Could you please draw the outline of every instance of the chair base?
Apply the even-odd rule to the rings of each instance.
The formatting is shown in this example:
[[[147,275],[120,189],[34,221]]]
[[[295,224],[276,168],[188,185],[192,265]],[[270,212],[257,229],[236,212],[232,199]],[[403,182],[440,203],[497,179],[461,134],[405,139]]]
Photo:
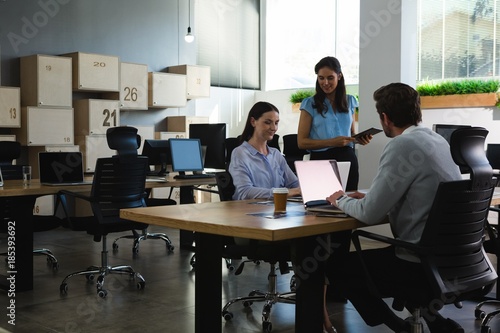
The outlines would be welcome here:
[[[494,318],[498,316],[500,313],[500,309],[497,309],[487,313],[481,307],[486,306],[493,305],[497,307],[500,306],[500,301],[498,300],[486,300],[482,302],[481,301],[478,305],[477,303],[474,314],[476,319],[480,319],[481,321],[481,333],[491,333],[491,329],[489,325],[490,321]]]
[[[115,239],[112,245],[113,246],[113,250],[117,250],[119,247],[117,241],[124,238],[127,239],[134,239],[132,250],[134,254],[139,254],[139,243],[144,240],[151,239],[160,239],[165,241],[168,252],[171,253],[174,251],[174,247],[171,241],[167,235],[163,233],[147,233],[144,229],[140,235],[136,230],[132,230],[133,234],[129,235],[121,236]]]
[[[49,249],[42,248],[40,249],[34,249],[33,252],[34,255],[45,255],[47,259],[47,264],[52,266],[53,271],[54,270],[58,270],[59,266],[59,264],[57,259]],[[5,256],[9,255],[6,253],[0,253],[0,256]],[[6,263],[9,259],[6,257],[5,259]]]
[[[46,256],[47,262],[47,264],[51,265],[54,270],[56,270],[59,268],[59,264],[56,257],[53,254],[49,249],[43,248],[39,248],[41,249],[34,249],[33,252],[34,255],[42,255]]]
[[[235,270],[235,268],[232,262],[232,259],[226,258],[224,258],[226,266],[227,269],[231,272]],[[193,270],[196,266],[196,256],[197,255],[193,254],[190,260],[190,264]]]
[[[107,291],[104,287],[104,279],[107,274],[127,274],[132,279],[136,281],[136,286],[139,291],[145,288],[145,280],[140,273],[134,271],[132,267],[127,265],[113,266],[108,265],[108,253],[106,243],[106,235],[102,235],[101,266],[91,266],[84,270],[67,275],[62,282],[60,286],[60,290],[61,294],[67,294],[68,290],[67,280],[74,276],[85,275],[88,281],[90,282],[94,281],[96,275],[98,275],[96,284],[98,297],[105,298],[107,295]]]
[[[68,279],[75,276],[84,275],[86,276],[87,281],[91,282],[95,280],[95,275],[98,275],[96,285],[97,289],[97,293],[99,297],[104,298],[107,296],[107,291],[104,287],[104,279],[106,275],[111,274],[128,274],[131,279],[137,280],[136,285],[137,289],[141,290],[145,288],[145,281],[141,274],[137,272],[130,266],[123,265],[121,266],[108,266],[104,267],[96,266],[91,266],[84,270],[67,275],[62,282],[60,286],[60,292],[63,294],[67,294],[68,290],[68,285],[67,283]]]
[[[277,303],[295,304],[295,293],[294,291],[283,293],[277,293],[277,286],[276,265],[272,262],[271,265],[270,272],[268,276],[269,285],[269,291],[266,292],[258,290],[254,290],[249,293],[249,296],[243,297],[238,297],[230,300],[222,309],[222,317],[227,321],[233,319],[233,314],[228,310],[231,305],[238,302],[243,302],[243,307],[250,307],[255,302],[264,302],[262,313],[262,327],[264,332],[271,332],[272,328],[272,324],[270,318],[272,306]]]

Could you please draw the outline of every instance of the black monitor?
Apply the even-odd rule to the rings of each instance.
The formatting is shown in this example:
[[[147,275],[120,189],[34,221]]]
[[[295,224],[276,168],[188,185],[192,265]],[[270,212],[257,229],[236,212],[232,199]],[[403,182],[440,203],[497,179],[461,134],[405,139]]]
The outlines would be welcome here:
[[[154,174],[160,176],[164,176],[168,173],[167,169],[167,165],[171,165],[170,152],[170,148],[168,140],[151,140],[145,139],[143,146],[142,155],[147,156],[149,161],[149,165],[158,166],[161,168],[157,173],[155,170]]]
[[[173,138],[169,140],[170,147],[172,166],[172,170],[179,173],[181,175],[185,174],[186,171],[191,171],[195,173],[203,171],[204,169],[202,158],[202,151],[201,144],[199,139],[183,138]]]
[[[450,142],[451,135],[455,130],[463,128],[468,128],[471,126],[469,125],[465,125],[445,124],[434,124],[433,126],[433,130],[437,133],[444,137],[449,144]]]
[[[493,144],[487,144],[486,156],[490,164],[493,169],[500,169],[500,144],[496,143],[491,143]]]
[[[226,169],[225,145],[226,133],[226,123],[212,123],[210,124],[190,124],[189,131],[189,137],[192,138],[200,139],[201,145],[207,148],[204,157],[204,168],[222,169]]]

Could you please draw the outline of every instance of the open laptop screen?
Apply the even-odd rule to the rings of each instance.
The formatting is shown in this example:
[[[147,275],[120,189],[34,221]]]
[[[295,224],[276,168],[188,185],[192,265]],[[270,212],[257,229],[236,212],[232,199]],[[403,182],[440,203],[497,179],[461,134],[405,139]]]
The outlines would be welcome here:
[[[82,152],[39,152],[39,168],[40,182],[43,184],[53,184],[76,183],[84,183],[84,177],[82,159]]]

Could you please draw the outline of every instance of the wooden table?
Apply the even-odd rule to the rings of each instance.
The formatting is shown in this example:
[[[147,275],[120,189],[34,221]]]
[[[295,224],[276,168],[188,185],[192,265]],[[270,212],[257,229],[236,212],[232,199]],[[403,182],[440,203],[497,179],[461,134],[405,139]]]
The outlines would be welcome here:
[[[299,333],[322,332],[323,314],[323,300],[324,268],[321,262],[327,259],[319,255],[326,245],[325,234],[332,232],[357,228],[365,225],[352,218],[319,217],[312,215],[306,215],[301,204],[288,204],[288,216],[274,219],[266,217],[273,214],[273,205],[255,204],[255,200],[248,201],[235,201],[130,209],[121,210],[121,217],[130,220],[196,232],[196,255],[195,304],[195,332],[221,332],[222,274],[222,236],[229,236],[271,241],[292,240],[296,251],[299,270],[294,272],[299,281],[300,287],[297,292],[295,332]],[[257,216],[252,214],[264,214],[265,216]]]
[[[33,232],[34,228],[32,219],[33,215],[33,209],[37,197],[45,195],[53,195],[62,189],[81,193],[90,192],[92,185],[51,186],[41,185],[38,179],[32,179],[30,186],[24,186],[21,180],[10,180],[4,181],[4,186],[0,188],[0,198],[10,199],[9,206],[13,207],[11,213],[15,225],[11,225],[15,230],[15,265],[7,268],[7,276],[0,274],[0,289],[9,289],[10,285],[6,278],[10,276],[15,276],[15,285],[16,291],[24,291],[33,289]],[[182,192],[181,201],[193,203],[192,190],[193,186],[211,184],[215,183],[215,179],[211,178],[191,179],[175,179],[170,175],[167,182],[146,182],[146,188],[167,187],[180,187]]]

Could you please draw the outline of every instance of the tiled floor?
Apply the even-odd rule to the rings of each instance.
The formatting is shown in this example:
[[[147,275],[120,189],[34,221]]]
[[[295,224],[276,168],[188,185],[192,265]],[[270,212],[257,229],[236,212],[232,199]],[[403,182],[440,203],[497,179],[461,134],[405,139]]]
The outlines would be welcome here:
[[[83,232],[75,232],[60,228],[55,230],[35,234],[35,246],[51,248],[60,261],[60,269],[54,273],[43,257],[34,257],[35,268],[34,291],[16,293],[16,327],[7,324],[6,293],[1,290],[0,332],[5,329],[9,332],[63,333],[104,332],[158,332],[179,333],[194,332],[194,284],[195,274],[190,265],[192,252],[176,248],[170,255],[161,240],[148,240],[141,243],[139,255],[133,259],[130,240],[121,240],[119,250],[115,252],[110,251],[110,263],[130,264],[146,278],[146,289],[140,292],[124,276],[111,276],[106,278],[106,287],[109,292],[106,300],[96,296],[95,284],[88,284],[83,276],[70,279],[68,294],[62,297],[59,292],[59,286],[65,275],[100,262],[100,244],[92,241],[92,237]],[[223,299],[247,294],[251,289],[266,288],[268,265],[247,264],[242,275],[236,276],[224,268]],[[390,332],[385,326],[371,328],[365,325],[350,304],[328,302],[332,320],[340,333],[375,333]],[[228,322],[222,320],[224,333],[240,333],[261,332],[261,304],[255,303],[251,308],[245,310],[240,303],[233,306],[234,318]],[[272,310],[273,332],[289,333],[294,331],[294,305],[278,304]],[[447,306],[443,313],[459,322],[465,328],[465,332],[480,332],[479,321],[474,319],[474,302],[466,302],[462,310]],[[177,246],[179,231],[153,227],[153,231],[166,231]],[[288,290],[290,275],[279,276],[280,290]],[[492,332],[500,332],[500,320],[494,322]],[[0,252],[5,244],[0,236]],[[116,237],[110,237],[108,244]]]

